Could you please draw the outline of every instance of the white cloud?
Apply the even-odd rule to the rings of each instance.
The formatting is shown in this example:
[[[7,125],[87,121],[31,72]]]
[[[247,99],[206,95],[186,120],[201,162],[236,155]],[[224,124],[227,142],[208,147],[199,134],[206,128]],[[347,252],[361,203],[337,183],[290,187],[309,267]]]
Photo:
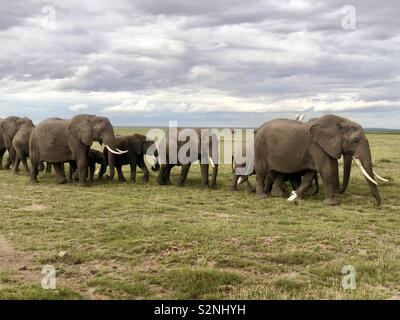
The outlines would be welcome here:
[[[356,6],[357,29],[350,32],[341,29],[343,1],[279,0],[251,0],[251,5],[240,0],[200,1],[175,0],[171,1],[144,0],[126,1],[121,0],[96,2],[91,0],[62,2],[55,3],[57,30],[46,30],[41,25],[41,4],[36,0],[15,0],[4,5],[5,9],[0,12],[0,36],[2,47],[0,54],[0,107],[3,114],[20,109],[22,113],[41,107],[42,115],[55,116],[65,109],[64,116],[88,108],[115,115],[121,114],[175,112],[297,112],[308,110],[327,112],[355,110],[359,113],[381,108],[385,110],[400,108],[399,85],[400,61],[398,57],[400,27],[397,14],[400,5],[397,0],[389,0],[377,8],[372,0],[359,1]]]
[[[85,103],[86,104],[77,104],[69,107],[70,110],[74,112],[87,109],[88,107],[89,106]]]

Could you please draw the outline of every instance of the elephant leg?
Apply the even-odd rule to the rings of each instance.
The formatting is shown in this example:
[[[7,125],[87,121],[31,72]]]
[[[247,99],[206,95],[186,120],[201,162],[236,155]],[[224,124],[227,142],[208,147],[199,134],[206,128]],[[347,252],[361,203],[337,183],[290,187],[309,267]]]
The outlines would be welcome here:
[[[171,183],[170,179],[171,173],[173,166],[173,165],[168,164],[165,171],[165,176],[164,180],[166,181],[166,185],[171,185]]]
[[[281,174],[277,174],[273,186],[272,185],[271,195],[277,197],[285,197],[287,193],[287,190],[285,190],[285,176]]]
[[[256,169],[256,195],[261,198],[265,198],[267,196],[265,191],[265,187],[266,173],[265,169],[259,170]]]
[[[336,178],[333,173],[332,162],[335,159],[327,158],[322,164],[319,169],[324,185],[325,189],[325,198],[324,203],[328,205],[337,205],[338,203],[336,199],[334,198],[336,182]]]
[[[314,175],[314,179],[315,189],[312,195],[314,195],[318,194],[319,190],[319,183],[318,178],[318,174],[315,170]]]
[[[104,173],[105,173],[107,168],[107,164],[104,162],[105,163],[101,163],[101,167],[99,172],[98,177],[99,180],[103,179]]]
[[[218,171],[218,164],[215,164],[214,168],[213,166],[213,171],[211,181],[210,188],[212,189],[216,189],[216,182]]]
[[[298,197],[302,198],[302,197],[306,190],[312,186],[312,183],[314,179],[314,171],[310,171],[312,170],[306,172],[299,187],[294,191]]]
[[[182,165],[181,172],[181,173],[178,180],[178,186],[182,187],[184,184],[187,178],[188,173],[191,165],[190,161],[188,164]]]
[[[126,182],[126,180],[123,174],[122,170],[122,166],[120,165],[116,166],[116,167],[118,175],[118,180],[121,182]]]
[[[146,165],[143,162],[143,165],[139,165],[139,166],[143,173],[143,175],[142,179],[143,183],[147,184],[149,180],[149,171]]]
[[[44,170],[45,169],[43,161],[40,161],[39,164],[38,169],[40,172]]]
[[[238,191],[238,181],[240,176],[235,174],[234,173],[232,180],[232,191]]]
[[[131,162],[130,165],[131,172],[130,175],[130,181],[133,183],[137,182],[136,181],[136,176],[137,170],[136,172],[137,166],[135,162]]]
[[[77,158],[77,164],[79,175],[79,186],[84,187],[88,186],[87,185],[88,167],[88,162],[87,157],[83,156]]]
[[[3,170],[3,157],[6,150],[7,149],[2,148],[4,149],[0,149],[0,170]]]
[[[331,162],[332,171],[334,187],[334,192],[338,194],[342,193],[341,192],[341,188],[340,184],[339,175],[338,161],[334,159],[332,159]]]
[[[302,174],[298,173],[300,174],[290,174],[288,175],[288,179],[292,186],[293,190],[297,190],[300,186],[302,182]]]
[[[245,182],[246,184],[247,191],[250,193],[254,193],[256,191],[254,187],[250,184],[248,177]]]
[[[89,168],[89,178],[91,183],[95,182],[94,181],[94,175],[96,167],[95,163],[94,163],[90,165]]]
[[[46,169],[46,173],[51,173],[51,166],[52,166],[51,162],[47,162]]]
[[[4,168],[6,170],[9,170],[12,164],[12,159],[9,153],[6,161],[6,165],[5,163]]]
[[[30,170],[27,163],[26,156],[23,156],[21,159],[21,161],[23,165],[25,172],[25,173],[28,177],[30,174]]]
[[[66,178],[65,177],[65,173],[63,173],[62,166],[63,168],[63,164],[59,163],[55,163],[53,164],[56,175],[56,183],[61,184],[63,184],[67,182]]]
[[[208,175],[209,171],[209,164],[200,164],[201,174],[201,183],[203,187],[208,187],[209,185],[209,179]]]
[[[39,161],[38,163],[35,159],[31,158],[31,173],[30,177],[31,183],[38,183],[37,177],[38,175],[39,169],[38,171]]]
[[[17,175],[19,170],[19,167],[21,160],[18,155],[15,158],[13,166],[13,174]]]

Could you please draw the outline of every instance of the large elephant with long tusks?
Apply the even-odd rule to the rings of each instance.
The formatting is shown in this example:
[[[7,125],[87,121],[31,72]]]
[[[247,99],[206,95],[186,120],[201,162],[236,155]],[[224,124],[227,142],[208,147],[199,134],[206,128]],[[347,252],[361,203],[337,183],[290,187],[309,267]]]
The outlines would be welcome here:
[[[62,172],[61,165],[66,162],[75,161],[79,170],[79,185],[86,186],[87,173],[88,167],[88,153],[94,140],[104,145],[109,151],[109,159],[110,176],[114,176],[114,155],[127,152],[125,151],[117,150],[113,128],[108,118],[91,115],[78,115],[69,120],[57,118],[50,118],[39,123],[33,130],[30,138],[29,147],[32,167],[31,174],[31,180],[33,183],[37,182],[38,168],[41,161],[47,161],[52,163],[56,172],[56,182],[65,184],[66,180]]]
[[[373,171],[371,153],[368,141],[362,127],[357,123],[345,118],[333,115],[326,115],[304,124],[298,121],[283,119],[272,120],[259,129],[255,137],[255,165],[257,185],[256,190],[257,196],[265,197],[265,178],[269,171],[273,170],[283,173],[292,173],[307,170],[317,170],[321,176],[325,187],[325,203],[331,205],[338,204],[334,197],[338,180],[336,170],[338,159],[343,155],[345,160],[344,169],[344,178],[342,192],[346,189],[350,175],[351,160],[353,159],[360,168],[378,205],[382,202],[374,176],[381,178]]]

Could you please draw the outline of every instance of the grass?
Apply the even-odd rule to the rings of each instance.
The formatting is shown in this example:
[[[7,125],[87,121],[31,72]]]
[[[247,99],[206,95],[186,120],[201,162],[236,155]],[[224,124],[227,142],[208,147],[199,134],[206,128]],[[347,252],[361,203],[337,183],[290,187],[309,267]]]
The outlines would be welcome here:
[[[148,185],[142,185],[140,169],[136,184],[112,182],[96,182],[91,187],[81,188],[73,184],[55,185],[53,174],[40,173],[38,185],[31,185],[28,178],[21,174],[15,178],[10,171],[0,171],[1,195],[0,232],[15,249],[27,259],[28,267],[39,274],[43,265],[50,264],[57,268],[58,293],[40,288],[40,284],[20,277],[16,271],[0,269],[0,298],[68,299],[83,298],[118,299],[202,299],[206,298],[259,299],[383,299],[400,294],[400,216],[399,212],[400,134],[378,134],[368,133],[368,137],[371,145],[376,172],[392,181],[388,184],[380,183],[382,206],[378,209],[358,168],[354,167],[347,194],[338,196],[340,206],[328,207],[323,204],[324,193],[323,186],[317,196],[308,196],[294,205],[281,198],[258,199],[241,187],[239,192],[230,191],[231,175],[230,164],[220,167],[217,191],[200,188],[200,173],[197,164],[192,167],[185,187],[169,186],[158,186],[153,171]],[[343,290],[341,268],[346,265],[353,265],[356,270],[357,290]],[[143,128],[135,129],[123,128],[118,133],[145,132]],[[172,182],[176,182],[180,168],[173,169]],[[67,251],[66,257],[59,258],[59,251]]]

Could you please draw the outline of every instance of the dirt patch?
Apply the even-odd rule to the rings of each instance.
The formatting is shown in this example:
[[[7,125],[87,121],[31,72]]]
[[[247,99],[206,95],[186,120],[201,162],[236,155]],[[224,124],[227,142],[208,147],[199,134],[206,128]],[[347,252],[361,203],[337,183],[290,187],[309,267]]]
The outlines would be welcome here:
[[[33,282],[40,281],[41,277],[40,271],[36,270],[25,256],[17,252],[6,240],[1,234],[0,236],[0,269],[4,272],[8,273],[13,276],[13,280],[20,283]]]
[[[40,284],[43,276],[42,271],[43,265],[37,262],[36,262],[27,255],[14,249],[10,243],[0,234],[0,270],[10,276],[12,285],[19,285],[31,283]],[[93,296],[89,291],[81,291],[78,285],[82,281],[77,281],[77,278],[68,279],[67,275],[57,275],[57,285],[69,288],[74,291],[79,292],[82,296],[90,298],[102,298],[97,296]],[[0,284],[0,288],[5,287],[1,282]]]
[[[27,206],[18,208],[17,210],[22,211],[42,211],[48,209],[48,207],[44,205],[38,204],[34,204]]]

